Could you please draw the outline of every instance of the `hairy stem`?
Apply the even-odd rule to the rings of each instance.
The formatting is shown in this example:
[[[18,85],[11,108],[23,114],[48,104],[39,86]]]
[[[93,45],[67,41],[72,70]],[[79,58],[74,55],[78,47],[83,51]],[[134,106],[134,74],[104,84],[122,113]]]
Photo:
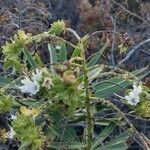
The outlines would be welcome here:
[[[87,72],[88,70],[86,62],[85,53],[84,45],[81,41],[82,44],[80,45],[82,45],[81,50],[81,56],[83,60],[82,67],[83,67],[84,83],[85,90],[86,94],[85,99],[85,103],[87,115],[86,120],[86,129],[85,127],[86,135],[85,140],[86,146],[86,150],[90,150],[92,146],[93,129],[93,114],[91,108],[92,110],[90,95],[89,84]]]
[[[120,109],[114,104],[110,101],[100,98],[94,97],[90,97],[90,99],[97,100],[99,101],[97,102],[101,102],[105,104],[106,104],[111,107],[115,110],[118,111],[116,112],[122,116],[122,117],[130,127],[137,137],[138,137],[139,143],[142,143],[142,146],[144,150],[149,150],[149,146],[145,140],[137,130],[132,123]]]

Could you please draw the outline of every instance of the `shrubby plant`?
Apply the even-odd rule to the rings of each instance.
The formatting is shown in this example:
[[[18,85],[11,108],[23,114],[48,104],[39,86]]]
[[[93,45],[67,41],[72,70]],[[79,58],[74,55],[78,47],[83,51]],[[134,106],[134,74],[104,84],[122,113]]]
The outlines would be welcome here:
[[[99,52],[86,59],[86,43],[91,35],[87,35],[82,38],[73,30],[66,27],[64,21],[59,21],[53,23],[49,31],[37,35],[33,35],[20,30],[18,32],[10,42],[6,42],[6,45],[2,47],[4,56],[4,70],[13,70],[14,79],[3,76],[0,83],[2,94],[0,94],[0,113],[10,112],[16,113],[10,117],[10,131],[1,132],[0,136],[3,139],[14,139],[20,142],[19,147],[21,149],[81,149],[92,150],[111,149],[120,150],[126,149],[130,146],[125,142],[135,134],[145,149],[149,146],[143,137],[140,134],[120,109],[111,101],[111,96],[115,95],[120,98],[120,102],[128,105],[130,110],[140,117],[149,117],[150,108],[149,105],[149,88],[142,85],[138,78],[139,76],[146,68],[130,72],[111,66],[97,63],[103,53]],[[30,51],[30,44],[42,42],[40,41],[46,39],[50,39],[47,48],[50,54],[50,60],[49,64],[43,64],[41,58],[36,52],[32,53]],[[122,134],[115,137],[109,140],[109,136],[117,126],[123,126],[128,123],[129,128],[125,130]],[[70,43],[61,37],[62,32],[69,32],[74,35],[78,42],[77,44]],[[115,111],[117,115],[107,118],[103,117],[103,118],[97,116],[100,112],[104,112],[107,110]],[[99,126],[104,124],[106,127],[98,136],[94,130],[95,125]],[[83,125],[84,131],[80,133],[83,136],[79,136],[74,126]],[[71,47],[73,51],[71,56],[67,56],[67,48],[69,48]],[[125,92],[124,96],[119,96],[119,91]],[[128,91],[128,87],[132,87]],[[104,51],[105,47],[101,50]]]

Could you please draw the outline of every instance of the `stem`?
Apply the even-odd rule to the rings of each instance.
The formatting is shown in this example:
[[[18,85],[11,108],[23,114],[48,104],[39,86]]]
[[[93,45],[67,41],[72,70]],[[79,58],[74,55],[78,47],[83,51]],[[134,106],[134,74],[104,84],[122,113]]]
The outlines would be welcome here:
[[[87,73],[88,69],[86,63],[85,53],[84,46],[83,42],[81,40],[82,45],[81,43],[82,46],[81,51],[81,56],[83,59],[82,67],[83,67],[84,82],[85,92],[86,90],[85,103],[87,115],[86,120],[86,129],[85,127],[86,135],[85,140],[86,146],[86,150],[91,150],[92,145],[93,131],[94,130],[93,127],[94,129],[93,124],[93,114],[91,108],[92,105],[91,104],[90,94],[89,85],[88,77]]]
[[[122,116],[122,117],[130,127],[132,130],[136,135],[137,137],[138,135],[139,143],[142,143],[143,147],[144,150],[149,150],[149,146],[145,140],[137,130],[132,123],[120,109],[114,104],[110,101],[100,98],[94,97],[90,97],[90,99],[97,100],[100,102],[104,103],[105,104],[106,104],[111,107],[115,110],[118,111],[116,112]]]

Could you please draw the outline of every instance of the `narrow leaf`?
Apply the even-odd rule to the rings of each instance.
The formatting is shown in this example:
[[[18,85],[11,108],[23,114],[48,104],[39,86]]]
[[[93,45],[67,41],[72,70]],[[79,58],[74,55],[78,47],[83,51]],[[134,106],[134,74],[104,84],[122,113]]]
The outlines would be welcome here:
[[[48,44],[48,48],[50,55],[50,62],[51,64],[59,62],[58,61],[56,50],[52,45],[51,46],[49,42]]]
[[[98,61],[101,57],[109,42],[108,40],[106,43],[102,48],[102,50],[101,48],[99,52],[94,54],[91,58],[87,65],[89,67],[94,66],[97,62],[98,64]]]
[[[89,81],[96,78],[100,73],[103,69],[101,68],[97,68],[90,70],[87,75],[88,75],[88,79]]]
[[[113,77],[113,78],[106,80],[103,81],[98,83],[95,85],[94,84],[95,94],[97,97],[101,97],[104,98],[112,96],[113,94],[118,92],[122,89],[130,85],[132,83],[128,81],[121,78]]]
[[[25,57],[29,63],[32,68],[35,69],[38,67],[37,63],[35,62],[31,54],[27,49],[23,48],[22,51]]]
[[[128,145],[124,142],[114,145],[110,146],[107,146],[107,143],[106,146],[103,146],[99,147],[96,149],[94,150],[126,150],[128,147]]]
[[[131,136],[126,132],[123,133],[118,136],[117,136],[113,139],[106,143],[107,147],[108,146],[116,145],[120,143],[126,142],[126,140]]]
[[[105,128],[96,138],[96,139],[93,144],[92,149],[94,149],[98,147],[100,144],[101,146],[101,144],[110,134],[111,133],[112,133],[116,126],[116,124],[115,123],[111,123],[106,127]]]
[[[72,150],[80,150],[84,148],[85,147],[84,144],[80,143],[65,143],[61,142],[63,143],[59,143],[55,142],[57,143],[51,143],[47,146],[50,148],[59,149],[65,149],[66,148]]]
[[[3,87],[11,83],[14,79],[6,77],[0,77],[0,87]]]
[[[63,62],[67,60],[67,53],[66,44],[62,42],[59,44],[61,48],[59,52],[59,59],[62,63]]]
[[[72,54],[72,55],[71,59],[72,58],[80,56],[81,52],[80,47],[83,45],[80,43],[78,43],[77,46],[78,47],[80,48],[75,48]]]

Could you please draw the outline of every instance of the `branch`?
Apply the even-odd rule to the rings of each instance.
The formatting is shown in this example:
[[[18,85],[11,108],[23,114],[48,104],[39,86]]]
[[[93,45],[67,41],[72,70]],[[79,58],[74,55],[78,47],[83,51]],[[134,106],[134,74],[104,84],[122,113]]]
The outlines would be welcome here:
[[[120,66],[125,62],[138,50],[139,50],[140,47],[150,42],[150,39],[148,39],[144,41],[139,44],[132,49],[123,60],[122,60],[117,64]]]
[[[112,22],[113,26],[113,31],[112,38],[113,42],[112,40],[111,53],[111,58],[112,66],[115,66],[115,62],[114,51],[116,40],[116,33],[115,35],[116,29],[116,16],[115,18],[111,17]]]
[[[143,137],[141,137],[141,135],[137,130],[132,123],[120,109],[114,104],[109,100],[106,100],[101,98],[93,97],[89,97],[94,100],[98,100],[98,102],[101,102],[108,105],[109,106],[111,106],[114,110],[118,111],[116,112],[122,116],[122,117],[126,122],[133,130],[135,134],[136,134],[139,139],[139,142],[141,142],[143,146],[143,149],[145,150],[149,150],[149,146],[148,145]]]
[[[146,21],[145,20],[145,19],[138,15],[134,13],[127,9],[119,3],[114,0],[111,0],[111,2],[117,5],[123,9],[124,11],[137,18],[142,21],[149,26],[150,26],[150,23]]]
[[[94,36],[96,36],[103,33],[113,33],[119,36],[123,35],[122,34],[118,32],[110,30],[103,30],[99,31],[96,31],[94,32],[90,35],[89,36],[87,40],[93,37]]]
[[[66,28],[66,32],[67,31],[71,33],[75,36],[78,41],[82,40],[81,39],[77,33],[77,32],[69,28]]]

